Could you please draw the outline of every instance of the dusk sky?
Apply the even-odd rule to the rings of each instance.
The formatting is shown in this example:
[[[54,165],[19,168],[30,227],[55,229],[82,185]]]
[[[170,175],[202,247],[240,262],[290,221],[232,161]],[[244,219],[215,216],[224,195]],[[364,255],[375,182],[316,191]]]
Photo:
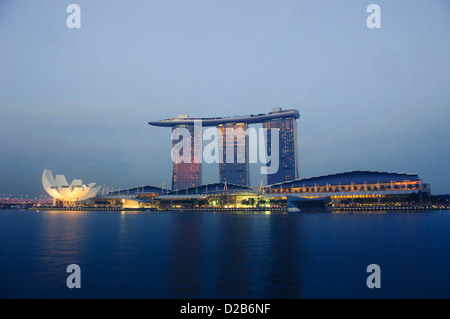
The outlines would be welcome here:
[[[148,126],[148,122],[187,114],[191,117],[211,117],[268,113],[274,107],[299,110],[298,130],[300,178],[358,170],[417,173],[424,183],[430,183],[432,194],[450,194],[450,124],[450,0],[419,1],[350,0],[346,1],[250,1],[246,0],[218,1],[60,1],[0,1],[0,196],[45,195],[40,178],[45,168],[66,176],[69,182],[74,178],[122,189],[143,185],[170,186],[172,173],[170,129]],[[381,7],[381,29],[368,29],[366,8],[373,2]],[[81,28],[68,29],[66,8],[73,2],[81,7]],[[203,183],[218,182],[218,172],[213,165],[204,165]],[[252,174],[252,186],[260,185],[260,176]]]

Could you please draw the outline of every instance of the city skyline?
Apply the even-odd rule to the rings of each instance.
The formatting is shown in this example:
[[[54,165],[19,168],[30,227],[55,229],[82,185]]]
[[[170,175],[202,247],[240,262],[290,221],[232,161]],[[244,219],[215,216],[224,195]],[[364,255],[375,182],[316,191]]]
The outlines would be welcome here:
[[[302,116],[298,123],[298,145],[299,177],[304,178],[358,170],[416,173],[431,186],[432,195],[450,193],[448,162],[450,155],[449,100],[450,66],[449,3],[445,0],[432,2],[380,1],[382,25],[380,29],[369,29],[366,25],[368,1],[354,1],[343,4],[331,1],[311,2],[287,1],[282,3],[245,1],[215,2],[152,2],[138,1],[131,6],[121,2],[77,1],[81,9],[81,29],[69,29],[66,25],[68,2],[44,1],[27,4],[11,1],[0,2],[0,45],[6,50],[1,50],[0,141],[2,148],[0,152],[0,194],[39,196],[45,193],[40,182],[42,170],[48,168],[65,173],[69,179],[80,178],[123,189],[143,185],[170,186],[172,173],[170,131],[148,127],[147,120],[173,117],[187,113],[192,117],[254,114],[277,107],[298,109]],[[217,166],[203,164],[203,183],[219,181]],[[255,187],[261,183],[255,167],[250,167],[250,184]]]

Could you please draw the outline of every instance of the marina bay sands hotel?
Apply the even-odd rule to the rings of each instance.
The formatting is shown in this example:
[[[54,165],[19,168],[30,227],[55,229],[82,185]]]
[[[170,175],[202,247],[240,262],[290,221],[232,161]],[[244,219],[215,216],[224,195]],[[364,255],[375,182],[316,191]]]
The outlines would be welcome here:
[[[202,184],[202,160],[194,160],[195,145],[202,137],[202,132],[197,132],[194,128],[196,121],[201,120],[202,127],[216,127],[223,138],[218,144],[219,158],[226,159],[226,149],[234,148],[233,156],[235,160],[231,162],[223,160],[219,161],[219,168],[220,182],[225,182],[236,185],[249,186],[250,179],[249,172],[249,137],[246,130],[250,124],[262,124],[264,129],[267,129],[266,146],[266,156],[270,157],[272,153],[271,146],[271,129],[278,129],[279,161],[278,169],[275,173],[267,174],[267,181],[269,185],[282,182],[295,180],[299,177],[298,168],[297,124],[296,120],[300,117],[298,110],[284,110],[274,107],[270,113],[245,116],[206,118],[190,118],[186,115],[181,115],[177,118],[172,118],[148,123],[149,125],[163,127],[171,127],[173,131],[178,128],[185,128],[190,132],[191,154],[191,162],[177,161],[173,160],[172,190],[176,190],[199,186]],[[227,132],[233,132],[234,136],[227,139]],[[180,141],[175,139],[171,141],[173,147]],[[237,156],[245,156],[244,160],[238,160]],[[244,150],[244,154],[239,153],[239,150]]]

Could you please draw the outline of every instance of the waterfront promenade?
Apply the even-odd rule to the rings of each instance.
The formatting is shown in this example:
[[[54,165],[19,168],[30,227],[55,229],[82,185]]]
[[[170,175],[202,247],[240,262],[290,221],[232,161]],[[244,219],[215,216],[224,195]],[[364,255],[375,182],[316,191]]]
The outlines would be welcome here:
[[[65,211],[142,211],[173,212],[245,212],[269,212],[273,213],[280,212],[284,213],[289,212],[287,207],[279,207],[265,208],[261,207],[245,208],[226,208],[210,207],[188,208],[180,208],[176,207],[170,208],[148,208],[144,207],[140,208],[124,208],[119,206],[101,207],[67,207],[45,206],[38,207],[30,207],[27,209],[40,210]],[[437,205],[428,204],[424,205],[389,205],[353,206],[338,206],[332,208],[331,212],[343,212],[366,211],[407,211],[412,212],[442,210],[450,210],[450,205]],[[310,210],[310,212],[314,212],[314,210]]]

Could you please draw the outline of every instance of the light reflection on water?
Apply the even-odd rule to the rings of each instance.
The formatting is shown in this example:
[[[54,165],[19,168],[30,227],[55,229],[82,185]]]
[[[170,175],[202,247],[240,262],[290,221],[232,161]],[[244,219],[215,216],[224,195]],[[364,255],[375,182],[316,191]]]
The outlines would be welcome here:
[[[37,246],[35,252],[36,271],[41,274],[45,274],[47,282],[51,285],[42,285],[42,289],[50,291],[58,287],[57,283],[66,278],[66,269],[69,264],[82,264],[86,261],[82,259],[86,248],[86,239],[85,228],[86,212],[71,212],[68,214],[64,212],[54,212],[52,211],[45,214],[44,220],[40,225],[40,237],[35,239]]]
[[[221,213],[93,212],[17,211],[0,211],[0,290],[2,298],[428,298],[445,298],[449,297],[450,236],[448,232],[450,217],[449,211],[416,213],[367,212],[310,214]],[[383,274],[383,288],[377,291],[368,289],[365,285],[367,264],[379,263]],[[81,267],[81,289],[66,288],[66,267],[73,262]]]

